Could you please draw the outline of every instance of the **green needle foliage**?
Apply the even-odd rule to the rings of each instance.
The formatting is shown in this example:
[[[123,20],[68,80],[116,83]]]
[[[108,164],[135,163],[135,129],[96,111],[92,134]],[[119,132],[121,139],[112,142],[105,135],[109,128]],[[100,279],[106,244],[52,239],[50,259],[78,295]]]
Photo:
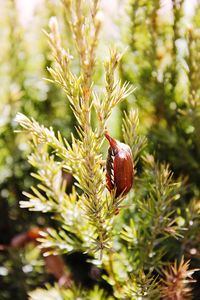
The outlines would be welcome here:
[[[199,255],[200,251],[198,234],[200,222],[199,211],[199,161],[200,157],[199,146],[200,139],[199,134],[199,105],[200,101],[199,94],[199,35],[200,25],[199,21],[200,9],[198,0],[194,8],[193,14],[189,15],[186,9],[186,1],[182,0],[162,1],[141,1],[131,0],[130,5],[130,33],[129,37],[130,51],[124,58],[121,69],[124,80],[129,80],[137,86],[137,92],[135,96],[135,101],[143,116],[143,123],[149,139],[149,148],[158,160],[169,164],[177,179],[181,175],[185,189],[184,196],[177,200],[176,209],[179,216],[177,221],[183,224],[186,230],[182,231],[183,238],[179,240],[171,254],[166,254],[165,259],[179,257],[180,262],[182,254],[188,258],[193,266],[199,265]],[[193,298],[199,298],[199,291]],[[169,245],[173,247],[171,241]]]
[[[5,300],[14,298],[18,300],[25,299],[28,290],[32,289],[48,277],[44,271],[44,263],[39,250],[35,252],[31,247],[23,249],[13,249],[10,245],[13,239],[17,238],[27,230],[34,226],[49,224],[49,217],[36,214],[32,214],[27,210],[21,210],[19,206],[19,200],[25,200],[25,196],[22,195],[22,190],[34,184],[34,179],[29,176],[32,167],[27,162],[26,157],[30,150],[29,146],[26,144],[23,135],[19,136],[14,133],[16,126],[14,119],[18,111],[25,113],[45,122],[49,121],[53,124],[55,128],[69,128],[65,132],[68,137],[71,130],[69,123],[73,123],[72,113],[68,106],[63,104],[64,96],[60,90],[41,79],[47,76],[47,72],[45,66],[50,64],[48,57],[49,50],[45,35],[41,32],[41,27],[46,25],[51,14],[55,14],[56,8],[44,1],[39,10],[39,8],[33,12],[33,18],[24,25],[25,17],[22,21],[21,11],[18,8],[18,1],[12,0],[1,1],[0,20],[0,29],[1,33],[0,40],[1,47],[0,64],[0,78],[1,82],[0,97],[0,299]],[[62,14],[63,10],[58,10]]]
[[[62,177],[56,174],[63,168],[67,171],[72,173],[77,182],[77,186],[81,189],[82,193],[78,197],[83,209],[85,213],[85,218],[88,223],[88,235],[87,237],[88,249],[83,249],[88,251],[92,249],[95,251],[110,247],[110,243],[114,213],[118,205],[111,196],[105,194],[105,178],[102,155],[100,150],[104,139],[104,134],[106,127],[106,122],[111,113],[113,108],[130,94],[133,90],[126,82],[122,87],[119,82],[114,76],[114,72],[120,60],[121,56],[114,51],[111,52],[109,61],[105,64],[106,82],[106,89],[102,99],[96,94],[94,95],[92,88],[92,75],[94,71],[95,49],[97,42],[93,40],[95,39],[100,26],[100,21],[96,2],[91,8],[91,18],[90,31],[86,31],[88,36],[83,33],[79,27],[88,26],[85,19],[79,16],[80,4],[76,3],[74,7],[66,1],[64,4],[68,14],[72,9],[75,20],[71,19],[69,22],[73,33],[80,59],[80,74],[78,75],[73,72],[70,67],[71,55],[63,49],[56,19],[55,17],[50,20],[50,33],[47,33],[53,56],[56,64],[54,68],[49,68],[49,71],[53,78],[52,81],[62,87],[70,103],[73,112],[77,120],[78,124],[77,128],[78,138],[72,135],[72,144],[70,145],[64,137],[63,139],[60,133],[56,135],[52,128],[48,129],[39,125],[34,119],[30,119],[19,113],[16,119],[25,130],[31,133],[34,143],[34,148],[39,147],[42,143],[50,147],[62,161],[54,161],[53,157],[48,154],[49,149],[40,148],[41,153],[38,160],[38,153],[31,155],[29,160],[31,164],[39,169],[39,173],[34,176],[45,184],[43,185],[39,184],[38,189],[33,188],[33,195],[28,194],[30,201],[28,206],[36,210],[48,211],[56,208],[56,202],[60,206],[65,199],[59,194],[66,189],[62,181]],[[49,187],[55,195],[47,197],[52,203],[51,205],[47,203],[47,207],[38,207],[38,201],[42,204],[48,199],[40,191],[45,191],[46,195],[50,195]],[[93,129],[91,123],[91,117],[92,109],[94,109],[97,117],[97,128]],[[49,160],[48,171],[41,177],[41,164],[45,165]],[[56,176],[56,180],[57,189],[60,187],[57,193],[53,186],[54,176]],[[80,236],[81,240],[85,240],[86,234]],[[89,50],[89,53],[85,43],[86,37]],[[50,177],[47,180],[48,173]]]
[[[189,176],[189,181],[193,184],[198,185],[199,181],[199,67],[199,2],[195,7],[194,16],[188,16],[185,7],[186,1],[182,0],[173,0],[169,6],[159,0],[155,1],[131,1],[130,14],[131,19],[130,48],[131,50],[124,59],[124,66],[122,66],[122,72],[125,79],[131,81],[137,86],[136,101],[137,105],[142,108],[142,112],[145,116],[144,125],[148,132],[151,143],[152,151],[156,151],[156,155],[159,160],[168,161],[171,165],[174,171],[178,174]]]
[[[143,152],[147,142],[145,138],[139,135],[138,130],[139,121],[137,111],[133,109],[124,114],[122,125],[123,140],[131,147],[135,165],[134,187],[127,197],[114,198],[114,193],[109,193],[106,188],[105,163],[103,152],[104,135],[107,130],[108,121],[114,108],[131,95],[134,89],[128,82],[122,83],[117,76],[116,71],[123,56],[115,50],[111,50],[109,59],[104,63],[105,69],[104,74],[105,78],[104,87],[98,92],[93,81],[96,65],[96,52],[101,24],[101,14],[99,10],[99,1],[63,0],[68,26],[70,28],[76,50],[76,55],[72,56],[70,50],[64,48],[56,17],[50,18],[49,29],[46,33],[52,54],[53,64],[48,70],[51,76],[48,80],[63,90],[76,120],[76,132],[71,134],[71,141],[67,140],[60,131],[56,133],[52,127],[48,128],[40,124],[33,118],[29,118],[22,113],[18,113],[16,119],[28,136],[32,151],[28,158],[29,162],[35,171],[31,174],[38,182],[37,186],[32,186],[30,191],[24,193],[28,200],[21,202],[21,207],[34,211],[51,214],[59,223],[58,229],[48,228],[41,234],[40,245],[45,256],[58,253],[67,254],[74,252],[88,253],[91,264],[105,271],[101,278],[107,282],[111,289],[108,293],[96,287],[92,290],[78,289],[75,283],[69,288],[47,285],[46,289],[38,289],[30,293],[30,299],[155,299],[163,299],[164,288],[161,282],[166,255],[170,255],[171,247],[177,244],[182,237],[183,226],[181,217],[177,209],[177,202],[183,199],[183,187],[181,178],[175,179],[167,164],[157,162],[152,155]],[[63,170],[72,174],[76,181],[70,194],[65,193],[68,182],[63,178]],[[188,288],[184,285],[183,295]],[[183,261],[180,266],[185,269]],[[140,171],[137,163],[140,160]],[[77,59],[80,65],[77,69]]]

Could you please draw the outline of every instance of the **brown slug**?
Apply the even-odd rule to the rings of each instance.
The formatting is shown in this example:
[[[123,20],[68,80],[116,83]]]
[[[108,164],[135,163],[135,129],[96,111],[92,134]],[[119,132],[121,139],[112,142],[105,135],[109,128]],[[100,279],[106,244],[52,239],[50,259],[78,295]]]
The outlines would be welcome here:
[[[115,198],[121,196],[125,196],[129,192],[131,188],[133,183],[134,169],[132,154],[131,150],[129,146],[114,139],[106,132],[105,136],[108,141],[110,145],[108,152],[107,160],[106,165],[106,179],[107,187],[110,192],[115,190]]]

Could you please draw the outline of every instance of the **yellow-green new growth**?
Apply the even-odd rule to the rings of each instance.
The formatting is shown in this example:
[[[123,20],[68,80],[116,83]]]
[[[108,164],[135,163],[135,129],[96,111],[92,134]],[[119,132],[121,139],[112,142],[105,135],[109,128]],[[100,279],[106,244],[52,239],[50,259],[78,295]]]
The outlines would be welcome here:
[[[80,191],[75,191],[83,216],[86,220],[88,228],[88,241],[87,246],[83,245],[84,251],[96,251],[111,248],[112,227],[115,209],[113,205],[112,195],[106,195],[105,173],[101,150],[101,146],[104,140],[104,134],[106,127],[106,123],[114,107],[122,101],[133,92],[134,88],[125,83],[121,86],[120,81],[115,78],[115,71],[122,56],[114,50],[110,52],[110,58],[105,64],[106,81],[105,86],[105,90],[100,97],[94,91],[92,78],[95,66],[95,52],[98,40],[98,35],[100,28],[100,15],[98,1],[94,1],[90,8],[84,1],[77,0],[72,3],[72,1],[62,1],[65,7],[67,19],[74,38],[80,64],[79,74],[75,73],[71,64],[72,57],[70,53],[63,48],[61,38],[56,18],[51,18],[49,24],[50,32],[46,33],[52,53],[54,63],[54,67],[48,69],[52,77],[49,81],[53,82],[61,87],[65,93],[70,103],[73,112],[78,123],[77,132],[79,136],[75,138],[72,134],[72,143],[67,142],[59,132],[55,134],[52,128],[48,129],[43,126],[38,124],[34,119],[30,119],[19,113],[16,119],[25,130],[30,133],[33,141],[33,147],[36,153],[28,160],[38,169],[38,173],[32,175],[42,182],[37,188],[32,188],[33,194],[27,193],[26,194],[30,200],[28,204],[22,203],[23,207],[28,207],[31,209],[47,211],[58,211],[60,195],[62,188],[56,193],[51,191],[51,187],[47,185],[47,180],[53,184],[53,178],[58,178],[54,171],[58,169],[59,174],[62,168],[71,173],[74,177],[76,181],[76,186],[80,188]],[[42,145],[46,145],[47,149],[44,155],[44,169],[45,167],[45,159],[48,166],[49,173],[41,174],[40,168],[36,161]],[[93,107],[96,115],[97,128],[93,130],[92,125],[91,118]],[[89,11],[87,19],[80,11],[85,9]],[[49,156],[48,151],[56,154],[59,159]],[[64,192],[62,198],[67,199]],[[46,192],[47,196],[46,198],[42,192]],[[66,219],[65,226],[69,227]],[[81,239],[83,242],[84,238],[81,234]],[[60,187],[63,185],[61,178]],[[69,229],[73,233],[73,228]],[[90,24],[88,20],[92,20]]]

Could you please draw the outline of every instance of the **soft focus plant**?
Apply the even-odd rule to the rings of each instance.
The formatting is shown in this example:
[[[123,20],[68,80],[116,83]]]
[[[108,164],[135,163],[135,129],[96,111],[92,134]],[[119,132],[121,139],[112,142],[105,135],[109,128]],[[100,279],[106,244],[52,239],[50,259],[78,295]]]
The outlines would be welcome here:
[[[147,140],[138,134],[138,116],[136,110],[132,109],[124,115],[122,131],[124,142],[130,145],[135,163],[135,170],[134,187],[120,206],[116,216],[116,204],[113,193],[109,193],[106,188],[105,177],[105,160],[103,154],[104,135],[113,109],[129,96],[135,89],[126,82],[123,84],[118,78],[116,71],[122,57],[116,50],[110,50],[110,57],[105,63],[105,80],[104,87],[98,92],[92,79],[96,69],[96,51],[101,23],[101,15],[99,9],[99,1],[87,2],[79,0],[72,1],[63,0],[67,20],[77,52],[73,57],[70,51],[64,48],[56,17],[50,18],[49,29],[46,33],[52,53],[53,66],[48,69],[51,76],[49,81],[59,86],[64,92],[76,119],[76,132],[71,134],[71,141],[67,140],[62,132],[55,133],[52,127],[48,128],[38,123],[34,118],[30,118],[20,113],[16,117],[17,121],[28,135],[32,151],[28,158],[29,162],[36,171],[32,174],[38,181],[37,186],[33,186],[30,191],[24,193],[29,199],[21,202],[21,206],[30,210],[49,214],[60,223],[57,228],[48,228],[39,240],[46,256],[53,254],[69,254],[74,252],[85,253],[89,255],[91,264],[104,271],[102,277],[110,287],[110,299],[162,299],[164,288],[161,293],[160,275],[166,254],[170,254],[172,245],[176,244],[182,235],[183,226],[176,208],[177,202],[183,199],[182,178],[174,179],[168,165],[157,162],[152,155],[143,152]],[[102,290],[96,287],[92,290],[78,289],[75,282],[70,288],[66,289],[58,287],[47,286],[46,290],[37,290],[30,293],[30,299],[53,298],[70,299],[78,297],[82,299],[109,299]],[[62,176],[63,170],[72,174],[76,181],[71,193],[66,193],[67,182]],[[78,68],[76,62],[78,58],[79,64]],[[140,160],[140,169],[137,164]]]
[[[44,35],[40,28],[46,25],[50,15],[56,11],[58,7],[50,5],[47,1],[41,3],[41,7],[34,12],[31,20],[28,20],[26,25],[22,19],[21,13],[18,8],[18,1],[13,0],[1,1],[0,21],[1,33],[0,41],[1,45],[0,72],[1,87],[0,94],[0,203],[0,299],[10,299],[14,297],[17,299],[25,299],[28,290],[38,285],[38,283],[49,279],[49,276],[45,274],[44,263],[39,251],[34,251],[33,247],[29,246],[13,248],[11,244],[14,239],[18,237],[33,226],[47,226],[49,223],[49,217],[36,214],[32,214],[19,208],[19,201],[26,198],[21,194],[23,189],[30,186],[35,180],[29,176],[32,167],[26,162],[26,156],[30,149],[26,141],[24,136],[17,136],[14,132],[16,125],[14,121],[17,112],[20,111],[29,115],[36,117],[44,122],[51,121],[55,128],[67,127],[66,136],[69,137],[70,128],[69,124],[73,123],[72,114],[67,105],[63,106],[63,100],[64,96],[60,90],[44,81],[42,78],[47,76],[45,66],[50,64],[48,57],[48,44]],[[62,9],[58,10],[62,15]],[[64,22],[62,18],[60,23]]]
[[[199,220],[199,153],[199,83],[199,17],[200,9],[199,2],[195,3],[193,14],[188,14],[186,1],[172,0],[169,5],[164,1],[138,1],[132,0],[130,8],[130,14],[131,28],[129,36],[130,50],[124,58],[121,68],[121,73],[123,80],[129,80],[137,86],[137,93],[135,93],[135,102],[141,113],[142,125],[148,136],[150,152],[160,161],[169,163],[170,167],[173,171],[176,178],[182,176],[185,189],[184,195],[176,203],[176,211],[179,216],[178,221],[186,228],[182,233],[183,238],[177,243],[168,243],[175,250],[165,256],[166,260],[179,257],[179,262],[183,254],[190,261],[192,266],[199,265],[199,240],[198,236]],[[199,298],[198,290],[193,297]],[[196,274],[197,279],[200,276]]]

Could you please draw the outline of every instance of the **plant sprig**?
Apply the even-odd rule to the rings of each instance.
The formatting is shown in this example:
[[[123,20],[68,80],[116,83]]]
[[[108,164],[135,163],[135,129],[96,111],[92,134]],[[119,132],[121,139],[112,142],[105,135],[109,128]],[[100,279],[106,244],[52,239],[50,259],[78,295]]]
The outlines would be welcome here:
[[[118,199],[119,202],[113,201],[113,195],[106,195],[105,173],[101,150],[101,146],[104,140],[104,134],[106,127],[106,123],[112,111],[112,109],[132,93],[134,89],[127,83],[121,84],[114,74],[122,56],[114,50],[110,52],[110,58],[105,64],[105,75],[106,79],[105,90],[100,100],[98,95],[96,95],[93,88],[92,77],[95,70],[95,65],[96,57],[95,52],[97,45],[101,21],[98,1],[94,1],[90,7],[85,7],[85,2],[80,0],[73,1],[63,0],[68,22],[71,29],[80,62],[80,67],[79,74],[75,73],[71,64],[72,56],[62,45],[62,41],[57,21],[55,17],[51,18],[49,23],[50,33],[45,32],[47,36],[51,50],[54,63],[54,67],[48,68],[49,72],[52,77],[49,81],[61,87],[65,93],[70,104],[78,124],[77,130],[79,138],[75,138],[72,134],[72,143],[68,142],[60,133],[56,135],[52,128],[48,129],[38,123],[33,119],[28,118],[22,114],[18,114],[16,119],[25,130],[31,134],[33,148],[35,152],[29,158],[29,162],[39,170],[32,175],[40,181],[37,188],[32,187],[32,193],[26,193],[29,199],[29,203],[22,203],[22,207],[28,207],[32,209],[44,211],[59,211],[59,205],[70,202],[69,197],[65,195],[64,189],[65,185],[62,180],[61,173],[63,168],[72,174],[76,180],[76,186],[80,188],[80,192],[76,191],[79,203],[88,228],[94,228],[90,232],[88,238],[91,242],[85,251],[101,251],[101,257],[103,249],[110,249],[111,245],[113,221],[116,209],[123,199]],[[92,128],[91,114],[94,106],[97,118],[97,129]],[[83,9],[91,10],[88,18],[80,13]],[[66,220],[65,223],[61,216],[64,226],[69,232],[73,232]],[[55,189],[53,188],[55,179],[57,185]],[[93,20],[89,26],[88,19]],[[51,154],[55,154],[59,159],[55,158]],[[40,152],[43,146],[43,153]],[[63,201],[59,202],[62,197]],[[48,163],[48,167],[44,166]]]

